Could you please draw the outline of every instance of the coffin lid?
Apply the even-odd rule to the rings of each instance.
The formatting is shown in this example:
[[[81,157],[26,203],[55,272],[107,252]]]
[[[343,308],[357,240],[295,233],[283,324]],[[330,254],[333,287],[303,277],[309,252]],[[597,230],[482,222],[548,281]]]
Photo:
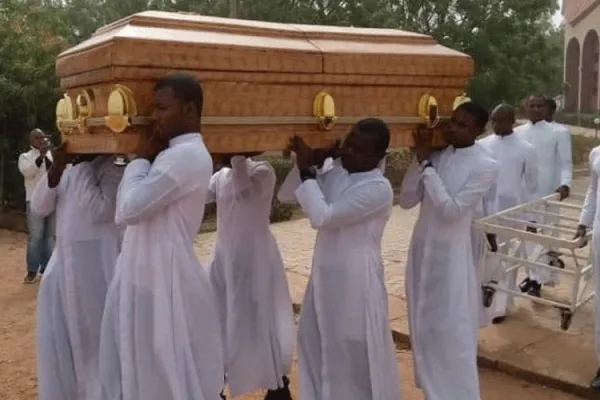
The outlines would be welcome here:
[[[401,56],[432,58],[432,62],[440,62],[439,58],[452,59],[464,64],[464,77],[470,77],[472,72],[472,61],[467,55],[440,45],[431,36],[395,29],[384,29],[288,24],[203,16],[195,14],[146,11],[129,16],[98,29],[91,38],[71,48],[59,55],[57,62],[57,74],[60,78],[105,67],[126,66],[142,67],[135,60],[136,43],[154,43],[153,51],[160,51],[161,46],[184,46],[193,52],[209,49],[230,49],[229,71],[245,71],[243,57],[235,58],[235,50],[305,54],[309,57],[323,57],[323,70],[318,72],[327,73],[326,57],[334,56],[364,56],[363,61],[369,63],[368,74],[377,73],[377,62],[386,63],[385,56],[400,56],[402,60],[409,60]],[[111,52],[109,65],[94,65],[89,59],[75,67],[72,62],[81,55],[99,48]],[[364,67],[360,67],[361,60],[352,57],[344,69],[345,74],[364,74]],[[157,68],[169,68],[163,58],[146,67]],[[302,66],[294,65],[293,72],[315,73],[313,66],[302,71]],[[390,75],[389,61],[386,67],[381,69],[381,74]],[[268,72],[286,72],[285,65],[279,65],[277,69]],[[128,51],[128,57],[114,57],[119,52]],[[107,63],[107,58],[103,57],[103,64]],[[123,43],[129,46],[119,48]]]

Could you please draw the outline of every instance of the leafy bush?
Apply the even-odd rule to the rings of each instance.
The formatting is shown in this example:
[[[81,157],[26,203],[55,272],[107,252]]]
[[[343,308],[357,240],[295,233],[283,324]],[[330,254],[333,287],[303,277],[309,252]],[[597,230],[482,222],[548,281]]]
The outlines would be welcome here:
[[[572,147],[573,165],[578,166],[587,165],[589,154],[592,149],[600,144],[600,140],[585,136],[581,135],[572,135]]]

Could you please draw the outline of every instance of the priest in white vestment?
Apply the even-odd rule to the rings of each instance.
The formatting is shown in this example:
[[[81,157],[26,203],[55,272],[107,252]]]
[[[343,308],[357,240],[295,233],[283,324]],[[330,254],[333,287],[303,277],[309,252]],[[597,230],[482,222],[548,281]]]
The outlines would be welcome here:
[[[200,265],[194,250],[194,240],[201,225],[212,169],[212,160],[198,131],[202,108],[202,90],[198,81],[188,74],[172,74],[158,81],[154,88],[156,135],[143,146],[138,155],[127,166],[117,195],[116,221],[126,225],[122,249],[115,268],[115,277],[108,293],[102,328],[100,359],[100,372],[103,392],[100,400],[218,400],[224,383],[221,331],[216,302],[207,271]]]
[[[490,152],[492,156],[498,163],[499,173],[497,184],[497,212],[517,206],[528,201],[530,194],[536,192],[538,181],[538,169],[537,158],[534,148],[530,143],[514,134],[515,110],[511,105],[501,104],[494,109],[491,115],[494,133],[478,141],[480,145]],[[512,302],[512,296],[500,291],[496,291],[491,306],[486,309],[488,318],[495,324],[503,322],[508,307]],[[516,291],[516,269],[504,276],[504,268],[497,262],[496,270],[490,271],[490,275],[483,278],[488,281],[502,282],[503,286]],[[507,256],[517,250],[514,243],[508,243],[510,238],[500,237],[495,240],[499,245],[499,251]],[[515,229],[525,229],[525,226],[515,226]],[[519,218],[517,215],[511,218]]]
[[[207,201],[217,203],[217,236],[213,258],[209,270],[220,308],[225,349],[225,365],[229,394],[234,397],[268,388],[265,400],[292,400],[287,376],[291,371],[294,336],[294,324],[292,303],[283,262],[277,243],[271,232],[269,219],[276,180],[275,172],[267,161],[253,161],[250,155],[223,155],[223,167],[211,177]]]
[[[75,400],[96,398],[99,394],[98,360],[100,341],[100,328],[108,288],[113,276],[114,266],[121,247],[122,230],[114,221],[117,189],[124,169],[115,165],[113,157],[100,156],[88,162],[88,157],[78,157],[81,162],[66,170],[66,163],[74,157],[65,153],[64,145],[54,150],[54,164],[48,173],[41,178],[32,194],[31,203],[32,212],[42,217],[56,213],[58,241],[40,285],[37,304],[36,338],[38,365],[38,391],[40,400]]]
[[[592,228],[592,237],[594,249],[600,249],[600,206],[598,203],[600,200],[600,196],[598,192],[600,186],[598,180],[600,176],[600,145],[592,150],[589,156],[589,165],[590,175],[588,188],[586,194],[583,208],[581,213],[576,237],[585,237],[588,230]],[[595,340],[597,364],[600,365],[600,296],[595,295],[595,307],[596,311],[595,322]],[[594,251],[593,261],[593,268],[595,283],[596,293],[600,292],[600,251]],[[600,392],[600,367],[596,373],[595,377],[591,383],[591,387],[595,392]]]
[[[334,161],[317,172],[314,166],[322,166],[328,154],[308,148],[300,138],[295,138],[292,147],[296,155],[296,165],[285,180],[279,193],[280,201],[297,200],[317,233],[310,279],[303,302],[298,335],[300,400],[399,400],[400,393],[396,357],[388,317],[388,304],[381,248],[381,242],[385,226],[390,216],[393,198],[391,185],[379,168],[389,146],[390,134],[385,122],[377,119],[364,119],[356,124],[344,141],[337,155],[332,152]]]
[[[546,121],[548,114],[548,107],[544,96],[534,95],[528,98],[526,105],[530,122],[515,128],[515,134],[531,143],[535,151],[538,164],[538,182],[536,191],[531,194],[530,200],[536,200],[556,192],[560,193],[561,199],[568,197],[572,180],[572,146],[570,134],[566,131]],[[552,286],[558,282],[558,274],[554,271],[541,267],[533,267],[529,269],[527,278],[521,282],[520,287],[522,291],[540,297],[542,285]],[[548,225],[556,223],[556,219],[547,217],[542,221],[536,221]],[[544,256],[539,261],[554,264],[554,257]],[[528,244],[528,251],[530,258],[534,254],[536,245]],[[552,235],[558,235],[558,232],[551,232]],[[528,230],[535,231],[531,226]],[[550,209],[549,211],[558,211]]]
[[[471,228],[477,209],[482,206],[483,198],[497,182],[498,165],[475,140],[484,131],[488,118],[487,110],[476,104],[468,102],[459,106],[453,113],[450,129],[447,135],[448,148],[440,152],[431,152],[432,134],[430,130],[420,129],[415,133],[416,155],[404,178],[399,200],[400,207],[407,209],[420,205],[419,217],[413,231],[406,269],[406,289],[411,343],[414,357],[416,385],[424,390],[426,400],[480,400],[480,393],[477,364],[477,336],[479,321],[480,288],[473,256]]]

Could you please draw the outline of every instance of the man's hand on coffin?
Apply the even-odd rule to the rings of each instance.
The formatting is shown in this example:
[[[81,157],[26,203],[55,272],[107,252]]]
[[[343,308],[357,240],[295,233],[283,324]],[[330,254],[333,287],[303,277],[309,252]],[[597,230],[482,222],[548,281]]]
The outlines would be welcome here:
[[[433,137],[433,130],[430,129],[423,125],[419,125],[415,131],[413,131],[413,138],[415,145],[415,149],[417,160],[420,163],[428,159],[432,151]]]
[[[495,252],[497,252],[498,251],[497,238],[495,234],[486,234],[486,237],[490,247],[490,251]]]
[[[168,142],[162,138],[157,133],[153,133],[147,140],[142,141],[139,149],[134,158],[141,158],[146,159],[151,162],[153,162],[157,155],[168,147]]]
[[[587,244],[587,240],[585,240],[585,239],[587,232],[587,227],[584,225],[578,225],[576,233],[573,239],[575,240],[578,239],[583,239],[581,244],[580,247],[581,248],[585,247]]]
[[[322,168],[326,159],[328,158],[337,159],[339,156],[339,151],[341,144],[341,140],[336,140],[334,144],[330,148],[322,149],[313,149],[314,155],[314,165],[318,167],[318,168]]]
[[[565,185],[562,185],[556,189],[555,192],[560,194],[560,196],[559,200],[561,201],[570,196],[570,190],[569,186]]]
[[[296,154],[296,163],[299,170],[306,170],[315,165],[315,151],[306,144],[301,137],[295,136],[291,139],[289,148]]]

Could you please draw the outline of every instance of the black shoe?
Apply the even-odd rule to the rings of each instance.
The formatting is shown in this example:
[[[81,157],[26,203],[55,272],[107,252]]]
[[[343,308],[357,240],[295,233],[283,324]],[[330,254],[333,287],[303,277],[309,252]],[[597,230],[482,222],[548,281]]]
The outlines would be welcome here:
[[[504,322],[506,318],[506,316],[501,316],[493,318],[492,323],[493,324],[495,325],[500,324]]]
[[[530,287],[528,291],[528,294],[535,297],[541,297],[541,291],[542,285],[536,281],[531,280]]]
[[[30,284],[34,283],[37,273],[33,272],[28,272],[23,282],[25,284]]]
[[[221,399],[226,400],[226,395],[225,397],[224,392],[221,392],[220,395]]]
[[[596,374],[595,378],[591,381],[590,385],[591,389],[592,389],[597,392],[600,392],[600,369],[598,369],[596,373]]]
[[[519,289],[524,293],[528,292],[531,286],[532,281],[528,277],[524,279],[523,280],[519,285]]]
[[[276,390],[269,390],[265,396],[264,400],[292,400],[292,396],[289,387],[289,379],[284,376],[282,380],[283,380],[284,387]]]

